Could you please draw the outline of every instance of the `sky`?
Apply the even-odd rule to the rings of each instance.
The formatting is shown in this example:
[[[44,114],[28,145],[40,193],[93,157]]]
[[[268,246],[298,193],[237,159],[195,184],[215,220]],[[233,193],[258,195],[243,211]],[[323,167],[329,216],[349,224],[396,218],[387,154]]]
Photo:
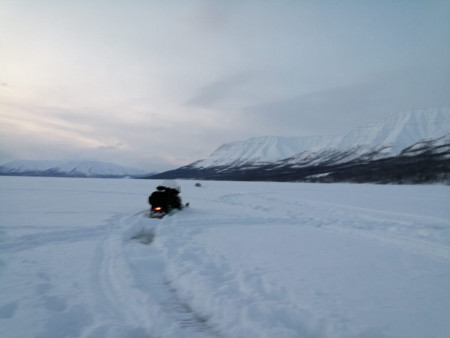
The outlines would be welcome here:
[[[363,125],[379,122],[401,112],[450,106],[450,1],[446,0],[344,0],[340,1],[250,0],[147,0],[0,0],[0,162],[16,159],[45,160],[99,160],[152,171],[162,171],[176,168],[207,157],[224,143],[268,135],[291,137],[341,134]]]

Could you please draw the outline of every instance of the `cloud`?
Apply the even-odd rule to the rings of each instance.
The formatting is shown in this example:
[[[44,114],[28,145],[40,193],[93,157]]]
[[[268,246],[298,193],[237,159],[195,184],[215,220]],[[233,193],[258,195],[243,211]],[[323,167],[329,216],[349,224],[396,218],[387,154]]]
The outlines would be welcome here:
[[[334,134],[341,133],[365,124],[374,122],[400,112],[430,108],[436,108],[450,106],[450,67],[446,69],[421,69],[413,68],[377,76],[377,77],[367,82],[345,86],[336,87],[301,95],[284,100],[275,101],[263,104],[250,106],[245,109],[244,115],[247,122],[256,121],[261,134],[273,134],[294,136],[309,135]]]
[[[210,107],[222,103],[231,98],[235,100],[245,91],[245,87],[250,85],[252,78],[252,74],[249,72],[243,72],[220,79],[207,84],[201,87],[193,97],[189,99],[186,103],[188,105],[202,107]]]
[[[108,151],[119,150],[125,148],[125,144],[121,142],[111,145],[97,147],[97,149],[102,150]]]
[[[219,0],[196,0],[191,3],[187,17],[191,26],[195,29],[198,34],[216,34],[223,33],[229,23],[232,8],[232,4],[228,2]]]
[[[0,114],[1,150],[23,156],[70,157],[87,156],[124,164],[135,163],[169,168],[206,156],[225,142],[265,135],[298,136],[308,134],[338,133],[401,111],[449,104],[449,1],[364,2],[244,1],[196,0],[187,3],[147,1],[130,2],[84,1],[63,2],[19,0],[0,3],[0,29],[7,32],[0,47]]]

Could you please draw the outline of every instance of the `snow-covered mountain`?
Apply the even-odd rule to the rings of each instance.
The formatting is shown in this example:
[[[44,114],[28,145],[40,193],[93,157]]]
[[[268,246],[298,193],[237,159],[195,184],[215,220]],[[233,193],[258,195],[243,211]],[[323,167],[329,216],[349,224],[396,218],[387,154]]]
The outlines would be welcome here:
[[[0,166],[0,175],[25,176],[46,176],[69,177],[107,177],[111,178],[134,177],[140,177],[150,174],[142,170],[122,166],[111,163],[92,161],[70,161],[66,162],[62,161],[42,161],[20,160],[16,160],[4,164]]]
[[[243,165],[248,164],[254,165],[274,162],[294,156],[298,158],[305,158],[322,154],[337,153],[350,153],[343,160],[355,158],[371,153],[377,153],[379,158],[397,155],[405,148],[423,140],[433,140],[450,133],[450,108],[404,113],[380,123],[373,124],[353,130],[346,134],[335,136],[316,136],[292,138],[269,136],[224,144],[208,158],[194,163],[193,166],[197,168],[205,168],[215,166]]]
[[[450,107],[440,109],[426,110],[403,113],[382,122],[355,129],[346,134],[334,136],[317,136],[292,138],[268,136],[224,144],[209,157],[173,171],[160,174],[154,178],[197,178],[259,180],[309,180],[313,177],[331,177],[330,173],[339,170],[349,172],[348,167],[358,165],[358,173],[354,173],[355,177],[361,177],[361,170],[366,171],[370,168],[362,168],[361,165],[370,163],[375,164],[379,171],[389,176],[386,168],[397,173],[396,167],[420,168],[422,176],[424,172],[425,162],[439,161],[445,165],[433,174],[442,177],[439,173],[450,174],[450,113]],[[345,181],[353,178],[343,174]],[[376,179],[383,181],[381,173]],[[424,163],[420,165],[416,164],[419,160]],[[391,159],[388,166],[387,159]],[[431,159],[430,154],[435,154]]]

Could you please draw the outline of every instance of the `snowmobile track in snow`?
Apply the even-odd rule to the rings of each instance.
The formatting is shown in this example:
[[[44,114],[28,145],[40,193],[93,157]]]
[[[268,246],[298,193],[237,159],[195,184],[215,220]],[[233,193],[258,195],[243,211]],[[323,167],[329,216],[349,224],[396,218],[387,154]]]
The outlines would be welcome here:
[[[284,224],[301,224],[305,226],[319,227],[338,232],[348,233],[384,243],[420,255],[440,260],[450,260],[450,247],[444,242],[428,241],[427,237],[435,232],[441,234],[442,229],[448,228],[448,222],[439,217],[427,216],[420,216],[420,221],[418,221],[417,215],[395,211],[380,210],[375,208],[360,207],[343,203],[327,202],[311,199],[299,199],[290,201],[283,201],[285,207],[285,213],[276,218],[261,219],[260,224],[283,221]],[[235,193],[221,196],[219,201],[239,208],[248,214],[271,210],[271,206],[281,202],[275,197],[269,197],[265,194],[253,194],[250,200],[245,193]],[[424,234],[423,224],[432,224]],[[345,224],[341,224],[341,219],[345,219]],[[386,237],[386,229],[391,235]],[[380,229],[381,233],[376,232]]]
[[[180,301],[177,297],[176,291],[164,278],[164,262],[158,251],[152,244],[155,239],[158,224],[163,220],[153,220],[146,218],[144,212],[131,215],[117,215],[109,220],[110,231],[99,247],[93,270],[97,271],[92,281],[95,291],[99,296],[98,303],[98,309],[105,317],[104,322],[114,322],[125,323],[131,331],[121,333],[120,337],[132,337],[139,332],[139,337],[148,337],[161,336],[160,328],[166,326],[170,332],[175,332],[171,336],[219,337],[218,333],[208,325],[207,320],[194,312],[190,306]]]

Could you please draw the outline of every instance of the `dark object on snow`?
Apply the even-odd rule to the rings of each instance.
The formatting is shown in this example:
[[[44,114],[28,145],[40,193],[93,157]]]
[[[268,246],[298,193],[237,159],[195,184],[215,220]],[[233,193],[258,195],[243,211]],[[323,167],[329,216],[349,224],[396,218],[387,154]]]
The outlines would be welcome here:
[[[151,206],[150,217],[161,218],[172,210],[175,209],[182,209],[182,204],[181,199],[179,195],[180,191],[180,188],[176,182],[171,180],[167,180],[157,187],[157,191],[153,192],[149,197],[148,201]]]
[[[164,212],[166,212],[170,211],[169,196],[169,194],[164,190],[158,190],[154,192],[149,196],[149,203],[152,207],[152,208],[157,206],[161,207]]]
[[[201,187],[202,186],[201,183],[196,183],[195,186],[197,187]]]

